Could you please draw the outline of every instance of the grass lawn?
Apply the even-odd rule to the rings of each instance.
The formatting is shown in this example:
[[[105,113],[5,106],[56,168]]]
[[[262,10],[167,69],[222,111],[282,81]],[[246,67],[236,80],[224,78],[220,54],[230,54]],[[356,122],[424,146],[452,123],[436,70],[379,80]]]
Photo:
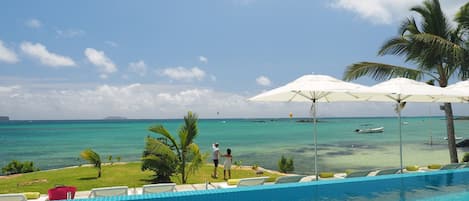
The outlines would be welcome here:
[[[118,186],[141,187],[142,185],[149,184],[153,174],[151,171],[141,171],[141,162],[132,162],[134,163],[107,165],[102,167],[102,174],[101,178],[97,178],[97,169],[92,167],[85,167],[67,168],[56,170],[42,171],[0,178],[0,193],[40,192],[42,194],[47,194],[47,190],[58,184],[68,185],[77,187],[77,191],[84,191],[99,187]],[[209,164],[205,164],[196,174],[189,176],[188,184],[203,183],[207,180],[211,182],[219,182],[223,181],[223,169],[218,167],[218,179],[211,178],[211,173],[213,173],[213,166]],[[235,166],[232,169],[232,178],[239,178],[256,177],[255,170],[239,168]],[[265,172],[262,176],[269,176],[271,182],[280,175]],[[181,184],[180,177],[174,175],[171,180],[177,184]]]

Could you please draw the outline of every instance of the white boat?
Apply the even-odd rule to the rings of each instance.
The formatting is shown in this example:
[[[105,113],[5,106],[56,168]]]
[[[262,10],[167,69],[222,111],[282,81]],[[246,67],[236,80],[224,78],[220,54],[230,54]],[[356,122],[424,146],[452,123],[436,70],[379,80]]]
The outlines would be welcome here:
[[[462,137],[457,136],[456,135],[455,140],[461,140],[464,138]],[[444,137],[444,140],[448,140],[448,137]]]
[[[360,133],[379,133],[384,132],[384,127],[378,127],[376,128],[370,128],[360,129],[356,129],[355,132]]]

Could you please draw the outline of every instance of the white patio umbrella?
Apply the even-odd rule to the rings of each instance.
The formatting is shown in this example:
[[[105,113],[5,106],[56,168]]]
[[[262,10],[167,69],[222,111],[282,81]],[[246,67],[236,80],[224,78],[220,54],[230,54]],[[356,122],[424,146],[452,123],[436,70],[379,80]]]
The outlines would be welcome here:
[[[461,97],[462,101],[469,102],[469,80],[465,80],[467,81],[460,81],[454,84],[450,85],[447,86],[446,89],[454,91],[454,92],[459,94]]]
[[[314,128],[313,132],[314,136],[315,164],[315,171],[316,179],[318,179],[317,156],[317,133],[316,110],[316,102],[357,101],[361,100],[356,96],[348,92],[355,90],[367,87],[361,85],[345,82],[326,75],[305,75],[285,85],[260,94],[249,99],[251,101],[281,102],[312,102],[311,110],[313,119]]]
[[[364,89],[359,89],[360,93],[350,92],[354,95],[365,98],[369,101],[388,102],[396,102],[396,110],[398,114],[398,124],[400,147],[400,162],[401,174],[403,169],[402,148],[401,111],[402,110],[401,103],[410,102],[460,102],[462,101],[458,94],[444,88],[432,86],[425,83],[405,78],[394,78]]]

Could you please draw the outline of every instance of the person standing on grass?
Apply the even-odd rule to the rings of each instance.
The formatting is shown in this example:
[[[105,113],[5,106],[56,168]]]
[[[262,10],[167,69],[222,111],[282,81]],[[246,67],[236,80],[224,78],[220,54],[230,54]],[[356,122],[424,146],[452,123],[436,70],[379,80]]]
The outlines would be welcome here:
[[[214,165],[214,171],[212,176],[215,178],[217,178],[217,169],[219,162],[219,145],[218,143],[214,143],[213,145],[212,143],[213,154],[213,158],[212,156]]]
[[[224,167],[224,180],[227,180],[226,176],[226,172],[228,172],[228,179],[231,179],[231,171],[232,159],[231,150],[229,147],[227,150],[227,154],[223,155],[224,158],[225,156]]]

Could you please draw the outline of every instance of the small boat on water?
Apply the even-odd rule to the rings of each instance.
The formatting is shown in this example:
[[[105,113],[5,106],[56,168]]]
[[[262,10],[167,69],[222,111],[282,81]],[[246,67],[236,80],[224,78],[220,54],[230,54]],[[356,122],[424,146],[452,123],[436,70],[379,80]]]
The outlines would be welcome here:
[[[384,127],[378,127],[376,128],[370,128],[360,129],[356,129],[355,132],[360,133],[380,133],[384,132]]]
[[[455,140],[461,140],[464,138],[462,137],[457,136],[456,135]],[[444,140],[448,140],[448,137],[444,137]]]

